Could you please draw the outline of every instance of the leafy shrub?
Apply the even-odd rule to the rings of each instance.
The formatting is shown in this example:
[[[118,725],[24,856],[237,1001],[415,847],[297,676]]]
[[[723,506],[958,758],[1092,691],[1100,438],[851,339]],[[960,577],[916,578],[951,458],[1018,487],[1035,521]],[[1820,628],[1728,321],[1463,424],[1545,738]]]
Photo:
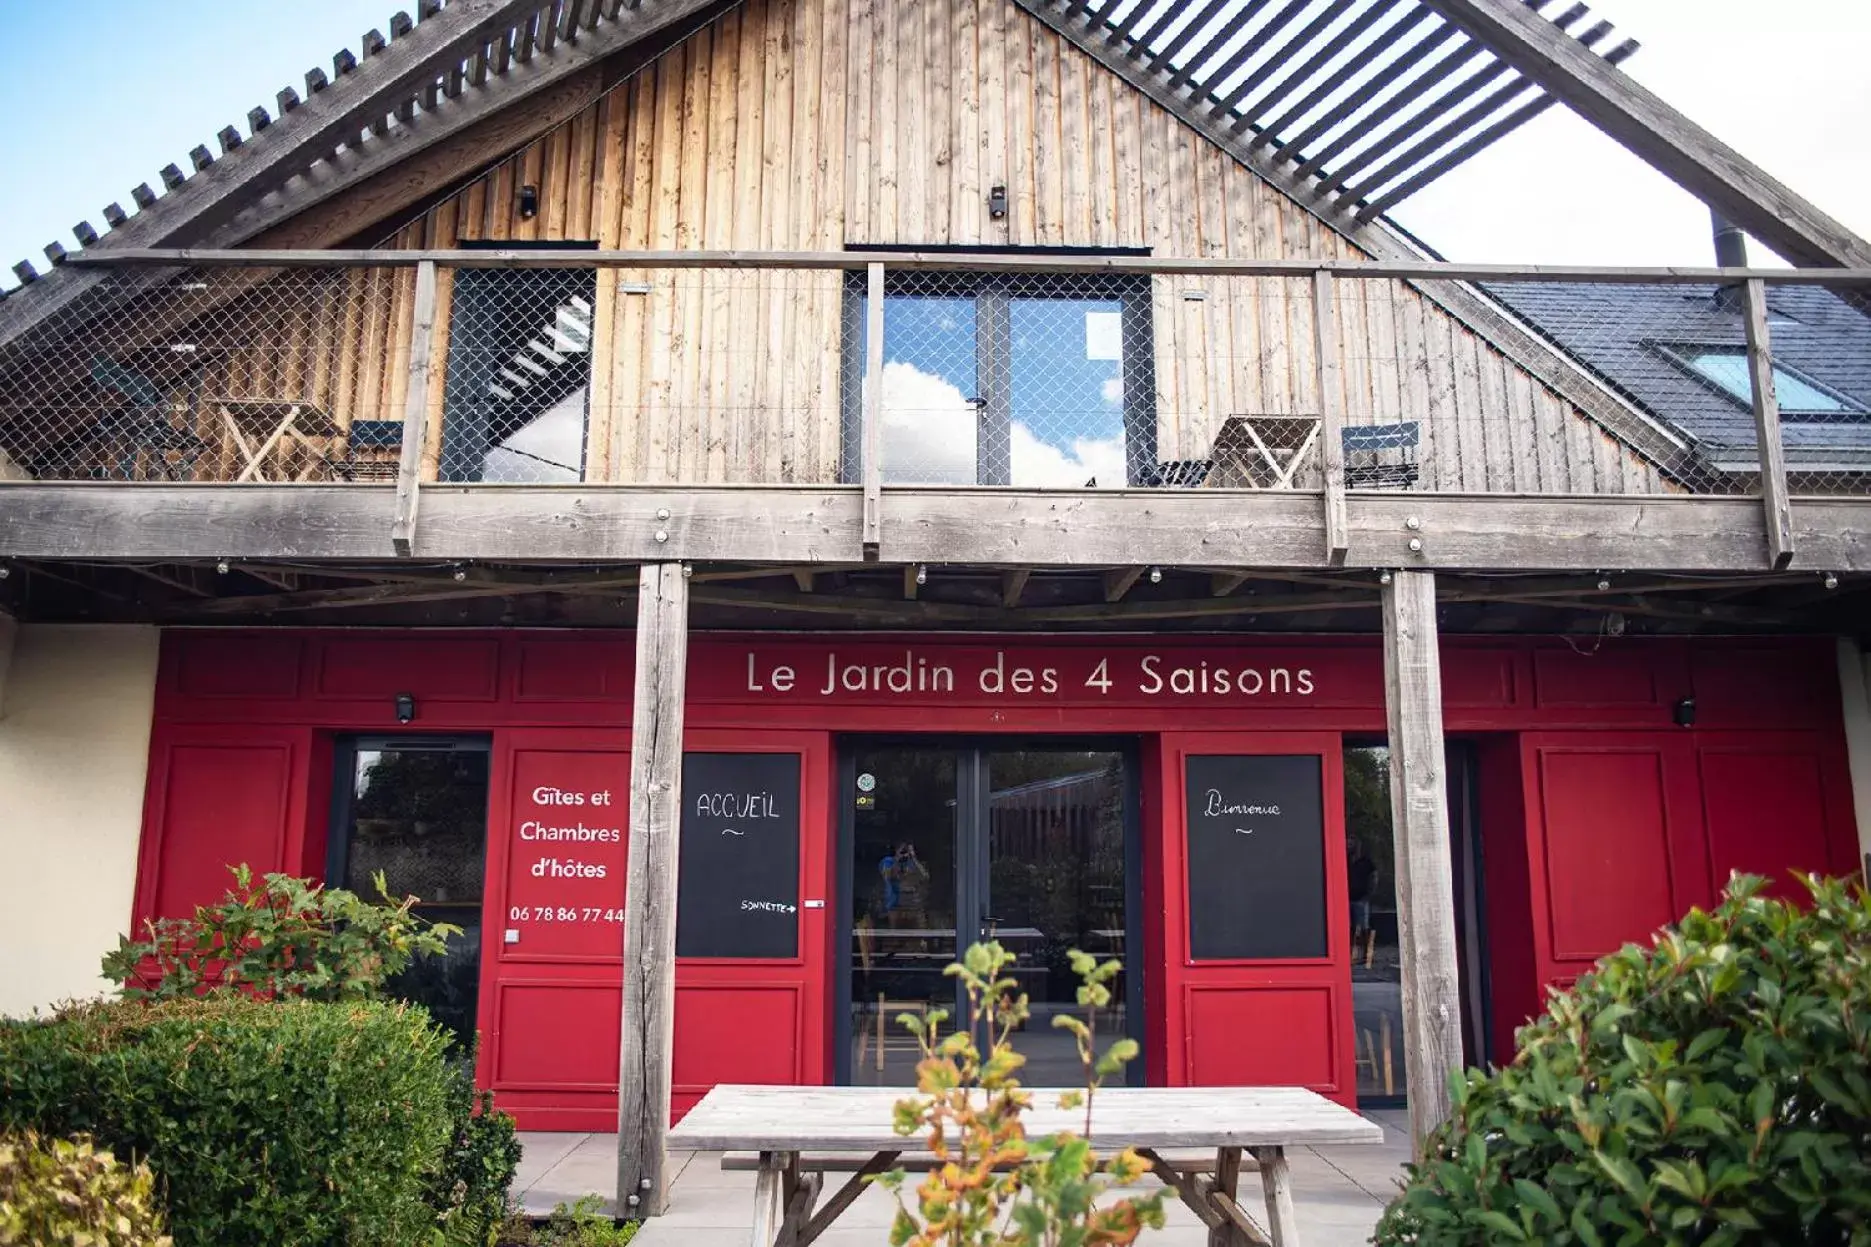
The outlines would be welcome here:
[[[642,1223],[634,1221],[619,1222],[599,1211],[601,1201],[595,1196],[585,1196],[572,1205],[558,1204],[547,1218],[537,1223],[518,1215],[510,1220],[499,1241],[507,1247],[628,1247]]]
[[[325,888],[309,880],[272,872],[256,888],[247,865],[230,867],[236,883],[219,905],[198,907],[192,918],[147,921],[147,940],[120,939],[119,947],[103,959],[104,977],[124,984],[127,997],[174,1000],[217,989],[238,988],[261,994],[325,1000],[371,999],[380,995],[385,979],[407,968],[416,957],[443,955],[447,936],[462,933],[450,924],[429,924],[412,913],[417,897],[391,898],[381,872],[373,880],[383,903],[369,902],[346,890]]]
[[[372,1002],[336,1004],[221,996],[205,1000],[93,1003],[41,1019],[0,1022],[0,1127],[88,1135],[121,1154],[145,1156],[156,1173],[177,1247],[230,1244],[409,1243],[428,1239],[436,1216],[425,1200],[449,1142],[449,1079],[445,1036],[419,1008]]]
[[[1809,878],[1810,906],[1762,896],[1760,879],[1737,877],[1714,912],[1693,911],[1649,948],[1628,945],[1550,1001],[1547,1013],[1518,1032],[1520,1051],[1510,1066],[1457,1079],[1454,1115],[1437,1132],[1377,1230],[1378,1244],[1742,1244],[1871,1244],[1871,901],[1862,890]]]
[[[30,1130],[0,1138],[0,1247],[46,1244],[82,1244],[86,1247],[169,1247],[171,1240],[161,1233],[161,1217],[154,1195],[154,1179],[146,1164],[122,1165],[110,1151],[96,1149],[90,1140],[47,1139]]]
[[[1085,1110],[1085,1130],[1029,1139],[1021,1117],[1032,1101],[1017,1079],[1025,1058],[1011,1047],[1011,1036],[1029,1017],[1028,999],[1005,971],[1016,958],[997,942],[973,945],[946,973],[961,980],[968,1002],[969,1026],[941,1036],[946,1011],[900,1015],[899,1021],[915,1034],[924,1055],[917,1068],[917,1094],[896,1103],[894,1129],[901,1136],[927,1133],[927,1147],[939,1162],[916,1189],[915,1209],[903,1198],[904,1169],[878,1175],[899,1202],[889,1239],[895,1247],[995,1247],[1071,1244],[1087,1247],[1129,1244],[1146,1228],[1163,1227],[1163,1194],[1110,1199],[1114,1189],[1139,1181],[1150,1169],[1129,1147],[1102,1164],[1090,1141],[1093,1099],[1100,1084],[1138,1054],[1135,1041],[1121,1038],[1100,1055],[1096,1050],[1096,1016],[1111,1003],[1110,986],[1122,966],[1072,949],[1069,963],[1080,979],[1077,999],[1088,1019],[1059,1015],[1052,1024],[1074,1034],[1086,1090],[1064,1093],[1059,1107]],[[986,1034],[990,1050],[983,1058],[973,1036]]]
[[[450,1247],[483,1247],[495,1239],[508,1214],[508,1193],[522,1153],[513,1118],[493,1108],[491,1094],[476,1091],[473,1079],[473,1054],[451,1063],[447,1099],[450,1133],[440,1169],[432,1180],[427,1202],[436,1210],[443,1241]]]

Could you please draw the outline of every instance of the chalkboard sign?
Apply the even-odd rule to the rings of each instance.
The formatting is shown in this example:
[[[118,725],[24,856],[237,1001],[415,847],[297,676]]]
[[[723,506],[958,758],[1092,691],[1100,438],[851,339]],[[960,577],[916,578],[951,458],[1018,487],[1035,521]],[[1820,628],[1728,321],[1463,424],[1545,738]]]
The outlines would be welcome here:
[[[788,753],[688,753],[684,755],[680,833],[676,953],[685,957],[791,958],[797,955],[800,830],[800,758]]]
[[[1195,959],[1261,959],[1325,957],[1327,950],[1324,825],[1321,758],[1316,755],[1213,755],[1186,757],[1187,848],[1190,946]]]

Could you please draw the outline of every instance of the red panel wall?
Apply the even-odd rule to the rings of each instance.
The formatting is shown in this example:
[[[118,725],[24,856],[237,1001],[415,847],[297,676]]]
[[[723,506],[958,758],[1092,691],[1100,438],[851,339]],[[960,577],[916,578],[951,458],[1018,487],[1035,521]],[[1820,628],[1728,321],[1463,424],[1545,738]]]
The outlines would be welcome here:
[[[187,916],[196,906],[219,900],[233,883],[228,867],[246,863],[256,877],[272,871],[306,869],[311,732],[304,730],[158,726],[154,734],[134,926],[154,916]]]
[[[1335,905],[1342,906],[1342,817],[1336,760],[1344,734],[1385,730],[1377,638],[869,636],[699,636],[691,643],[689,747],[798,749],[806,757],[801,894],[827,903],[801,913],[800,958],[788,964],[683,963],[679,970],[678,1096],[691,1099],[720,1077],[821,1081],[831,1075],[829,969],[845,949],[829,922],[833,825],[828,800],[834,732],[1125,734],[1141,739],[1144,827],[1146,1074],[1160,1082],[1297,1079],[1344,1096],[1352,1085],[1346,949],[1312,965],[1190,966],[1181,921],[1177,734],[1299,738],[1330,761],[1327,845]],[[1443,671],[1447,731],[1479,741],[1483,853],[1497,1040],[1537,1005],[1539,984],[1573,977],[1609,947],[1714,896],[1730,868],[1852,870],[1857,858],[1830,641],[1608,639],[1587,650],[1560,638],[1446,638]],[[497,941],[526,885],[507,889],[524,768],[584,758],[626,784],[633,645],[627,632],[179,631],[165,636],[136,916],[184,910],[221,892],[228,860],[317,874],[323,863],[332,738],[351,732],[490,732],[496,743],[486,931]],[[601,923],[589,949],[522,934],[519,945],[490,944],[482,1026],[495,1036],[482,1075],[510,1103],[560,1111],[559,1123],[600,1129],[613,1096],[617,967]],[[1672,706],[1696,698],[1697,727],[1674,727]],[[416,698],[416,722],[396,723],[396,694]],[[759,1020],[761,1044],[742,1044],[747,1018]]]
[[[1154,780],[1162,812],[1157,848],[1162,904],[1159,912],[1147,894],[1144,906],[1159,929],[1150,944],[1166,954],[1146,968],[1146,976],[1161,965],[1165,1060],[1148,1072],[1170,1085],[1300,1084],[1348,1104],[1355,1104],[1349,935],[1344,850],[1342,737],[1329,733],[1179,733],[1162,735]],[[1315,754],[1320,757],[1324,800],[1326,957],[1270,960],[1196,959],[1190,947],[1185,807],[1177,797],[1183,792],[1186,757],[1210,754]]]
[[[1646,733],[1576,732],[1522,735],[1527,840],[1537,973],[1541,983],[1568,983],[1603,955],[1630,941],[1642,942],[1691,907],[1713,905],[1734,870],[1766,875],[1784,895],[1803,895],[1788,872],[1845,873],[1854,869],[1857,843],[1842,739],[1838,733],[1815,731],[1741,732],[1696,729]]]

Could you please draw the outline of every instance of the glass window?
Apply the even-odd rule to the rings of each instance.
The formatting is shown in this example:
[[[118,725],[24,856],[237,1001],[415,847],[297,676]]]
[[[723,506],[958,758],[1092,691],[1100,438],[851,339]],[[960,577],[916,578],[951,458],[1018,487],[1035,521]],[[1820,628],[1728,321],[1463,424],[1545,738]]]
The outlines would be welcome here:
[[[1399,929],[1395,890],[1393,834],[1387,749],[1380,747],[1348,747],[1344,753],[1348,925],[1351,938],[1351,969],[1357,1097],[1361,1105],[1400,1101],[1405,1093]]]
[[[450,312],[441,475],[443,480],[501,482],[575,482],[582,479],[588,415],[595,270],[461,269],[454,276]]]
[[[1697,374],[1740,403],[1752,405],[1752,390],[1745,350],[1738,348],[1683,348],[1679,357]],[[1817,415],[1857,413],[1859,409],[1784,365],[1774,364],[1772,372],[1775,391],[1782,414],[1796,415],[1809,413]]]
[[[461,927],[463,933],[450,939],[445,957],[419,960],[387,984],[392,994],[422,1005],[466,1047],[473,1042],[477,1012],[490,755],[475,742],[358,742],[345,751],[341,772],[340,819],[330,879],[368,899],[376,899],[375,875],[381,871],[391,896],[415,895],[420,916]]]
[[[1148,288],[1129,281],[1029,274],[991,275],[902,273],[886,293],[881,442],[881,474],[887,483],[1116,488],[1147,482],[1155,462],[1154,385],[1150,369]],[[855,280],[850,294],[845,417],[846,477],[855,480],[858,470],[867,329],[864,283]]]

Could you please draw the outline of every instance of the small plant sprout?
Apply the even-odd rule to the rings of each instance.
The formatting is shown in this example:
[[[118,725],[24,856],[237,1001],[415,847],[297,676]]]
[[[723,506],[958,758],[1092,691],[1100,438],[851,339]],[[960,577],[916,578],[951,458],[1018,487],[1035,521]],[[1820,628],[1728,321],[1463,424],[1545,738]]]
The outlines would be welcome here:
[[[1102,1053],[1096,1050],[1096,1019],[1112,1000],[1111,985],[1122,965],[1073,950],[1069,961],[1082,982],[1076,997],[1086,1017],[1059,1016],[1053,1024],[1073,1034],[1083,1070],[1084,1088],[1061,1094],[1061,1109],[1084,1109],[1084,1130],[1030,1138],[1022,1120],[1033,1099],[1018,1081],[1025,1058],[1012,1047],[1012,1036],[1029,1017],[1029,1002],[1008,970],[1016,957],[996,942],[973,945],[946,973],[960,980],[967,1003],[967,1027],[943,1034],[947,1010],[898,1016],[918,1040],[917,1093],[896,1103],[893,1127],[900,1136],[924,1135],[935,1163],[910,1200],[905,1194],[906,1171],[900,1168],[877,1177],[896,1197],[898,1208],[889,1239],[894,1247],[1103,1247],[1133,1243],[1144,1229],[1163,1226],[1163,1194],[1115,1196],[1114,1191],[1139,1181],[1150,1169],[1131,1148],[1101,1162],[1091,1145],[1092,1105],[1098,1086],[1137,1055],[1135,1041],[1121,1038]]]

